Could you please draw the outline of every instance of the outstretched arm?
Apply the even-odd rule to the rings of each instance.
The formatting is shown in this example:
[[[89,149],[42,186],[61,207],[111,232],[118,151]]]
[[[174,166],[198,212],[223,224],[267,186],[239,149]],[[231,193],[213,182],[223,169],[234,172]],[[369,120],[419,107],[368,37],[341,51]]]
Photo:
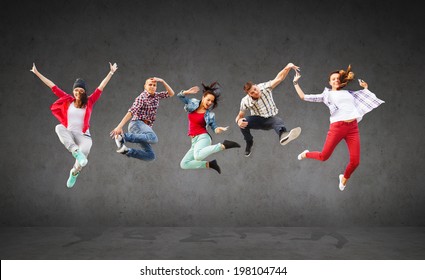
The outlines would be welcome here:
[[[273,89],[281,83],[286,77],[291,69],[293,69],[297,72],[299,69],[300,68],[292,63],[288,63],[277,75],[271,82],[271,85],[272,89]]]
[[[97,88],[101,90],[102,92],[104,88],[107,84],[111,78],[112,76],[118,68],[116,63],[113,64],[113,65],[109,62],[110,67],[110,71],[104,79]]]
[[[126,123],[132,118],[132,116],[131,112],[127,112],[126,114],[116,128],[111,131],[110,134],[111,138],[113,138],[117,135],[119,135],[123,134],[123,128]]]
[[[156,77],[152,78],[157,82],[161,82],[164,86],[170,97],[174,96],[174,94],[175,94],[173,90],[163,79]]]
[[[298,81],[301,77],[302,76],[298,73],[300,72],[296,72],[296,76],[295,74],[293,81],[294,87],[300,98],[300,99],[304,100],[305,96],[304,92],[303,91],[298,83]]]
[[[33,72],[36,76],[40,78],[40,80],[44,82],[44,84],[45,84],[50,88],[54,87],[56,85],[53,82],[41,74],[37,69],[35,65],[35,63],[33,63],[33,66],[31,70],[29,71]]]

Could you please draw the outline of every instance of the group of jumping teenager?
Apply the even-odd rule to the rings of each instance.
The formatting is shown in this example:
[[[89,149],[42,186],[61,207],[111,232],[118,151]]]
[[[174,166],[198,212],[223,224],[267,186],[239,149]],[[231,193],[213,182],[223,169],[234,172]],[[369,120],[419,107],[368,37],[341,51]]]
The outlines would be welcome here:
[[[321,151],[313,151],[305,150],[297,156],[299,161],[306,158],[325,161],[329,158],[337,145],[344,139],[349,150],[349,162],[343,174],[339,175],[339,190],[344,190],[350,177],[360,163],[360,138],[358,123],[364,115],[385,102],[376,97],[374,93],[368,90],[368,83],[358,78],[359,85],[364,89],[356,91],[342,89],[355,78],[350,65],[348,69],[331,72],[329,76],[330,89],[326,87],[321,94],[305,94],[299,85],[300,68],[292,63],[288,63],[273,80],[258,84],[248,81],[243,88],[246,94],[241,100],[239,112],[235,120],[240,129],[246,143],[244,156],[249,157],[254,143],[251,130],[275,130],[281,145],[285,145],[300,136],[301,128],[297,127],[288,131],[278,113],[278,109],[274,101],[272,92],[287,76],[290,71],[294,69],[293,85],[301,100],[313,102],[323,102],[330,109],[330,125],[325,142]],[[55,129],[60,141],[76,160],[70,172],[67,182],[68,189],[73,187],[83,167],[87,165],[92,142],[89,129],[92,110],[107,84],[118,68],[116,63],[110,64],[109,72],[92,94],[88,96],[86,82],[78,77],[73,85],[73,95],[68,94],[39,72],[34,63],[31,71],[45,83],[58,98],[50,107],[52,113],[60,122]],[[242,147],[236,142],[225,139],[222,143],[212,144],[212,139],[208,131],[208,127],[217,134],[226,131],[229,127],[217,126],[213,109],[217,107],[221,93],[221,85],[217,81],[208,85],[202,84],[202,98],[198,99],[189,97],[201,91],[197,85],[185,90],[181,90],[177,95],[184,105],[184,109],[187,113],[188,125],[187,133],[191,141],[191,146],[180,162],[181,169],[201,169],[210,168],[222,173],[216,160],[206,161],[208,156],[224,150]],[[156,159],[152,144],[158,143],[158,138],[153,128],[160,100],[176,95],[173,89],[161,78],[153,77],[146,80],[143,92],[137,97],[120,122],[110,133],[117,146],[117,152],[126,156],[148,161]],[[157,83],[162,83],[166,90],[157,92]],[[130,148],[127,143],[138,143],[140,148]],[[128,129],[125,133],[123,128],[129,121]]]

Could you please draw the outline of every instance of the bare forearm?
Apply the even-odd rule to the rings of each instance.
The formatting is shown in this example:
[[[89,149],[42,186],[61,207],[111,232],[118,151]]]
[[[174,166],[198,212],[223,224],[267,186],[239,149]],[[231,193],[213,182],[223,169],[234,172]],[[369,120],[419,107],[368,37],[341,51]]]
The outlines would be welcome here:
[[[299,82],[294,82],[294,87],[296,91],[300,98],[300,99],[304,100],[304,97],[305,95],[303,91],[298,83]]]
[[[164,81],[162,81],[163,84],[166,90],[167,91],[169,96],[173,96],[175,94],[172,88]]]
[[[240,111],[235,120],[237,124],[239,120],[243,118],[244,118],[245,115],[243,111]]]
[[[126,114],[118,125],[117,127],[122,129],[127,122],[132,118],[132,116],[131,112],[127,112]]]
[[[113,75],[114,74],[110,71],[100,84],[98,87],[99,89],[103,91],[103,90],[110,80]]]
[[[56,85],[50,80],[41,74],[40,72],[36,71],[34,73],[38,78],[39,76],[40,80],[50,88],[51,88]]]

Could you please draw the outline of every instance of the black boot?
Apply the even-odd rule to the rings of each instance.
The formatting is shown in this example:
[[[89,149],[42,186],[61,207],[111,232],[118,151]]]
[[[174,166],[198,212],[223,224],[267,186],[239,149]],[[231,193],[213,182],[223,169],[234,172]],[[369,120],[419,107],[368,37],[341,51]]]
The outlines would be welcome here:
[[[223,141],[225,142],[221,143],[224,145],[225,149],[227,149],[241,147],[237,142],[230,141],[226,140]]]
[[[213,160],[209,162],[209,168],[211,168],[215,170],[220,174],[221,174],[221,170],[219,166],[218,165],[216,160]]]
[[[253,145],[253,140],[249,140],[251,141],[246,141],[245,157],[249,157],[251,153],[251,149]]]

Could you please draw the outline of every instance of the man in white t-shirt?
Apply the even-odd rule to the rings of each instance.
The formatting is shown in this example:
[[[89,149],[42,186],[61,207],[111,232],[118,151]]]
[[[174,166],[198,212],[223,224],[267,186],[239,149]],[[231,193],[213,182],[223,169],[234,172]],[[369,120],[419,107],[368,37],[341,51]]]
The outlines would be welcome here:
[[[252,129],[256,129],[267,130],[274,129],[279,137],[280,144],[285,145],[295,139],[300,135],[301,131],[300,127],[295,128],[288,132],[282,119],[276,116],[278,113],[278,109],[273,99],[272,90],[282,82],[286,77],[291,69],[297,72],[300,68],[292,63],[288,63],[284,69],[280,71],[274,79],[264,83],[256,84],[252,82],[247,82],[244,86],[244,90],[247,94],[241,101],[240,110],[236,118],[236,122],[240,128],[246,142],[245,157],[250,156],[253,143],[253,137],[250,131]],[[250,116],[245,117],[245,113],[248,109],[250,112]]]

